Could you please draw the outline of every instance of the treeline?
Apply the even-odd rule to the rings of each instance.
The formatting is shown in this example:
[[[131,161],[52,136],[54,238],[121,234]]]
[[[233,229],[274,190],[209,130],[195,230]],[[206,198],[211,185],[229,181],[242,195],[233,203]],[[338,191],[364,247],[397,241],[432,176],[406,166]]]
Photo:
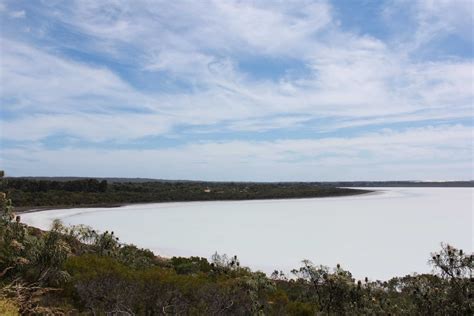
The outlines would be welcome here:
[[[469,181],[355,181],[333,182],[327,182],[324,184],[331,185],[342,187],[474,187],[474,181]]]
[[[19,179],[9,179],[8,183],[3,184],[1,189],[5,191],[11,190],[15,190],[34,193],[52,191],[82,192],[106,192],[108,182],[105,180],[100,181],[96,179],[85,179],[70,181],[41,180]]]
[[[98,205],[112,205],[132,203],[190,201],[229,200],[264,199],[326,197],[359,194],[369,192],[364,190],[349,189],[311,183],[236,183],[198,182],[117,182],[109,183],[105,180],[100,181],[96,179],[86,179],[66,181],[42,180],[15,178],[9,178],[0,189],[7,193],[17,207],[25,207],[77,206]]]
[[[386,282],[354,279],[351,273],[339,265],[334,268],[316,265],[306,260],[288,276],[276,270],[270,277],[241,266],[236,256],[231,257],[215,254],[210,261],[200,257],[163,259],[155,256],[151,251],[124,244],[111,232],[101,233],[84,226],[66,227],[56,220],[50,231],[45,232],[23,225],[20,218],[13,215],[11,203],[3,192],[0,196],[0,314],[5,315],[71,315],[256,315],[472,315],[474,311],[473,299],[474,283],[472,276],[474,264],[473,255],[448,245],[443,245],[440,251],[432,254],[430,261],[435,273],[392,278]]]

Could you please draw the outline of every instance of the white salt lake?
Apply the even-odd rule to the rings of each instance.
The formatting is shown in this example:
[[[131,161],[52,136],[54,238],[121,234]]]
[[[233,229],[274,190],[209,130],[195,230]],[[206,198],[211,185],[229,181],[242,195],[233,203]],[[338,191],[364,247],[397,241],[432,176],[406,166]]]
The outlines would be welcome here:
[[[369,188],[377,193],[354,196],[326,198],[274,200],[191,202],[162,203],[131,205],[115,208],[81,208],[43,211],[23,214],[22,221],[30,225],[47,230],[55,218],[69,225],[85,224],[101,231],[114,231],[121,241],[150,249],[160,256],[201,256],[209,258],[216,251],[220,254],[237,255],[243,265],[269,273],[276,269],[287,272],[302,265],[300,260],[309,259],[314,263],[334,267],[337,263],[352,272],[354,277],[385,280],[394,276],[403,276],[407,274],[430,272],[431,268],[427,263],[431,252],[438,250],[442,241],[471,252],[473,248],[473,188]]]

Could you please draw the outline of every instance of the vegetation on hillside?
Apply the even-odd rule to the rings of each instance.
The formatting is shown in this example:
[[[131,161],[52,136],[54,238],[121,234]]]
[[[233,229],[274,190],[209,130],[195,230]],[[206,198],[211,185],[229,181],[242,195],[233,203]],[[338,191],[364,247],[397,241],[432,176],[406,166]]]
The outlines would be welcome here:
[[[365,193],[370,191],[343,188],[339,188],[311,183],[228,183],[206,182],[145,182],[141,183],[135,182],[117,182],[109,183],[105,180],[87,179],[64,181],[10,178],[1,185],[0,190],[7,193],[17,207],[79,206],[84,205],[114,205],[128,203],[187,201],[230,200],[322,197],[348,195]]]
[[[306,260],[288,276],[276,270],[270,277],[241,266],[236,256],[231,257],[215,254],[210,261],[199,257],[165,259],[157,257],[150,251],[121,243],[113,232],[99,232],[84,226],[65,227],[58,221],[54,222],[50,231],[45,232],[23,225],[19,217],[14,214],[11,202],[3,192],[0,196],[0,312],[7,315],[28,314],[165,315],[351,315],[365,314],[400,315],[472,315],[474,308],[472,295],[474,290],[473,271],[473,256],[449,245],[443,245],[440,251],[432,254],[430,261],[434,273],[393,278],[388,281],[355,280],[349,272],[339,265],[334,268],[316,265]]]

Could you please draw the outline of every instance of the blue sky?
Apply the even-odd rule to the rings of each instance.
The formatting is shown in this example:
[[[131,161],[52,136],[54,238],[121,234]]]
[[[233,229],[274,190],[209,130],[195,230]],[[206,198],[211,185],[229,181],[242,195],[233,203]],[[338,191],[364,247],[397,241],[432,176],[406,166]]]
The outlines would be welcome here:
[[[329,1],[85,1],[0,1],[1,34],[0,167],[10,175],[147,177],[173,179],[279,181],[388,180],[464,180],[473,178],[473,10],[471,0]]]

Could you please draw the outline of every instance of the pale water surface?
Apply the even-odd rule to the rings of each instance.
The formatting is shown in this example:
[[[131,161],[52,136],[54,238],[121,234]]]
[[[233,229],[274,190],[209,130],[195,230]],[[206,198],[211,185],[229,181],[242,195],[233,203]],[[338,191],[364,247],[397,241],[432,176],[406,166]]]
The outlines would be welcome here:
[[[386,279],[415,272],[429,272],[431,268],[427,264],[430,252],[439,249],[440,242],[447,242],[471,252],[473,247],[473,188],[372,188],[378,193],[357,196],[308,199],[200,202],[185,202],[133,205],[117,208],[99,208],[55,210],[24,214],[22,218],[24,222],[46,230],[57,217],[67,224],[85,224],[102,231],[111,230],[125,242],[151,249],[158,254],[166,256],[180,255],[185,256],[195,255],[209,257],[215,252],[231,255],[237,254],[243,265],[269,272],[277,269],[287,271],[300,266],[301,259],[310,259],[313,263],[334,266],[340,262],[342,267],[350,270],[356,278]]]

